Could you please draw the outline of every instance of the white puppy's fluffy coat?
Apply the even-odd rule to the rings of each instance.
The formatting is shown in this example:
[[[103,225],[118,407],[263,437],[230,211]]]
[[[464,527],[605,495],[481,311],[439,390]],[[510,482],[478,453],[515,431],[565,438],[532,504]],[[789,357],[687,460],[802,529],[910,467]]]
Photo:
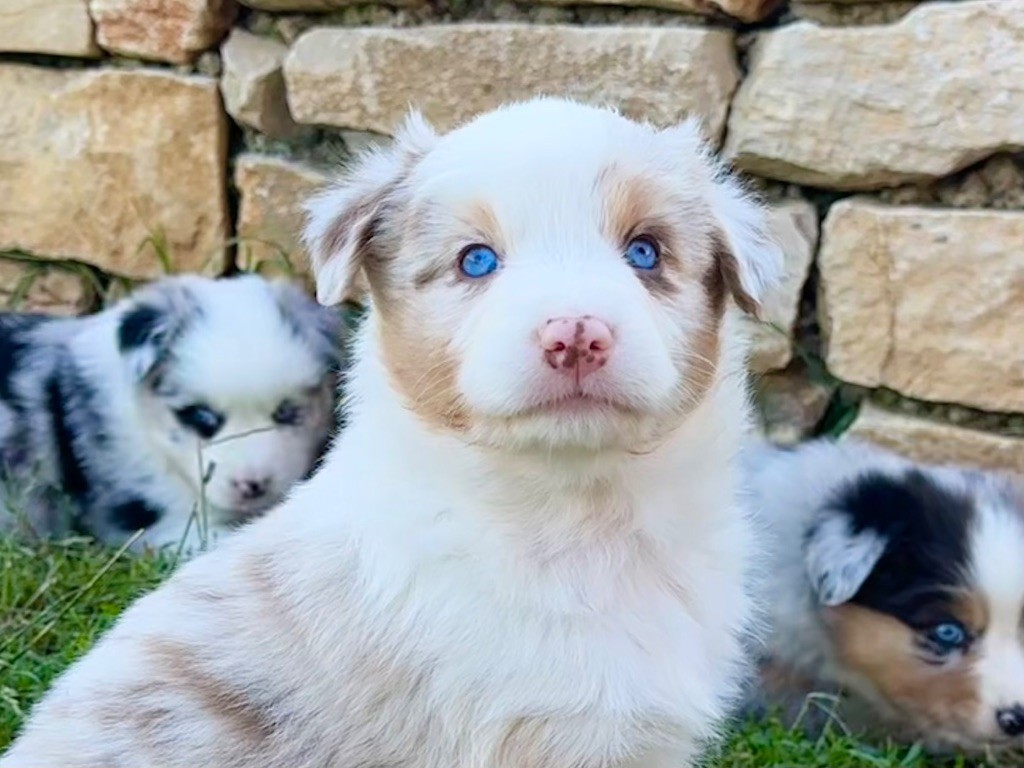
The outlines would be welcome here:
[[[779,269],[779,255],[766,238],[761,211],[712,162],[691,123],[659,131],[603,110],[546,98],[502,108],[442,137],[412,118],[390,149],[362,159],[346,181],[312,202],[309,240],[317,256],[320,299],[334,303],[363,271],[373,296],[348,385],[348,424],[319,471],[283,505],[134,605],[95,649],[55,684],[1,764],[3,768],[188,766],[285,768],[366,766],[583,768],[687,765],[716,730],[746,668],[741,647],[752,607],[745,588],[754,541],[734,481],[734,455],[747,424],[743,342],[727,293],[750,308]],[[459,270],[472,244],[488,245],[500,263],[494,272],[474,279]],[[660,252],[660,267],[635,269],[622,256],[639,236]],[[575,321],[578,338],[543,346],[551,320]],[[595,328],[607,334],[583,349],[578,336]]]

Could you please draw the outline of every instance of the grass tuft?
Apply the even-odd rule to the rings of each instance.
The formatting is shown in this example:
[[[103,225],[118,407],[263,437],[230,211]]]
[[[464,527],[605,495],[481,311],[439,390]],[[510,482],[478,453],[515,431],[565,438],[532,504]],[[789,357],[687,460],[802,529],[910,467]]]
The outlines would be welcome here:
[[[171,557],[135,557],[98,546],[82,538],[71,538],[59,541],[24,543],[0,536],[0,751],[10,741],[32,704],[67,666],[88,650],[131,602],[160,583],[171,571]]]

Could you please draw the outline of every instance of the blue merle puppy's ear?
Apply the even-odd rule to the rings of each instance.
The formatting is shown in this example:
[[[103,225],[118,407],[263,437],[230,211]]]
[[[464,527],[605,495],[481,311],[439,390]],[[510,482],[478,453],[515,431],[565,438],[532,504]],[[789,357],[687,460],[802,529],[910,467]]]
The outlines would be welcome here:
[[[825,606],[838,606],[852,599],[867,579],[885,552],[887,541],[880,533],[871,529],[855,531],[847,514],[838,510],[826,509],[808,530],[804,543],[804,563],[811,587],[821,604]]]
[[[297,286],[285,280],[270,281],[270,285],[283,320],[292,331],[323,363],[326,369],[337,370],[342,362],[342,328],[341,315],[337,307],[321,306]]]
[[[138,296],[129,298],[117,326],[117,340],[118,348],[134,379],[140,383],[151,378],[168,358],[174,341],[179,337],[190,316],[195,310],[188,298],[187,292],[169,282],[165,285],[156,284],[139,292]]]

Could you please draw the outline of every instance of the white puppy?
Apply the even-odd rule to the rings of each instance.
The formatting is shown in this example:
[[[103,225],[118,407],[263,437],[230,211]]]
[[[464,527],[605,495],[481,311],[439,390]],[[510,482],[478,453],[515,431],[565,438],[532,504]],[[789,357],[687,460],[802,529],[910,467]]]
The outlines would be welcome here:
[[[389,149],[363,159],[343,183],[312,202],[309,241],[317,256],[319,297],[334,303],[363,270],[373,297],[348,385],[350,422],[321,468],[284,505],[179,572],[167,585],[137,603],[97,647],[58,681],[1,764],[4,768],[185,766],[285,768],[358,766],[588,768],[687,765],[715,733],[746,669],[741,645],[752,605],[745,588],[754,540],[736,490],[734,459],[748,416],[739,325],[727,296],[751,308],[779,268],[779,255],[765,238],[762,212],[713,164],[692,123],[658,131],[607,111],[558,100],[537,100],[494,111],[442,137],[412,118]]]

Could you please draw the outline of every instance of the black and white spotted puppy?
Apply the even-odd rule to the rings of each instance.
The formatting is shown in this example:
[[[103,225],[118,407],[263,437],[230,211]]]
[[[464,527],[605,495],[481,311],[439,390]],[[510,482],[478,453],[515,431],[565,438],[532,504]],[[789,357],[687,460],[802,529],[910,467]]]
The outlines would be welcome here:
[[[105,542],[117,544],[145,528],[132,547],[197,544],[277,503],[294,483],[310,473],[332,431],[339,327],[336,313],[318,306],[293,285],[249,275],[217,280],[188,275],[164,279],[139,290],[111,308],[90,317],[66,319],[27,314],[0,314],[0,530],[27,524],[40,533],[58,533],[72,526],[83,528]]]
[[[1024,497],[1015,478],[961,468],[920,465],[857,440],[813,441],[790,451],[761,445],[748,449],[744,467],[756,508],[772,533],[771,559],[763,599],[771,626],[761,676],[760,704],[781,705],[791,713],[807,713],[806,694],[841,694],[838,708],[818,698],[850,727],[871,733],[918,741],[935,751],[1024,747]]]

